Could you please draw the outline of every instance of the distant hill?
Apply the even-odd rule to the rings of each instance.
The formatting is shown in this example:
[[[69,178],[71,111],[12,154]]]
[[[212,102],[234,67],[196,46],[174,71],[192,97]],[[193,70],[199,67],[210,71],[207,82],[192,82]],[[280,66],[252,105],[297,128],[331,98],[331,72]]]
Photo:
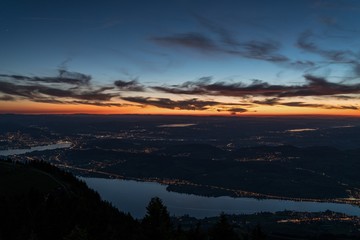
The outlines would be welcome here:
[[[157,153],[159,154],[163,154],[171,156],[182,156],[193,157],[199,159],[210,159],[220,157],[225,157],[226,155],[226,151],[208,144],[184,144],[182,145],[176,145],[168,146],[162,150]]]

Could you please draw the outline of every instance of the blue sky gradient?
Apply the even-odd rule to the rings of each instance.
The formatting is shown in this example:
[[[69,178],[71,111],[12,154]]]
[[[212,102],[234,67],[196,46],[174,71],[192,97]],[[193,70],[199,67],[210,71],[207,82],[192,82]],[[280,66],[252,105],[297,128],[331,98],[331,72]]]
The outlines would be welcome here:
[[[326,84],[334,83],[355,88],[350,91],[336,91],[331,93],[308,95],[300,94],[295,97],[307,97],[299,101],[309,102],[309,97],[320,96],[330,96],[336,107],[343,104],[335,102],[339,95],[346,95],[353,100],[346,104],[357,110],[358,89],[360,81],[360,52],[359,45],[360,29],[358,25],[360,18],[360,2],[353,0],[323,0],[267,1],[263,0],[221,1],[191,1],[185,0],[163,1],[104,1],[95,3],[80,1],[5,1],[0,2],[0,33],[1,37],[0,52],[0,81],[17,85],[30,85],[12,77],[16,75],[39,78],[60,76],[59,70],[83,74],[91,76],[91,89],[106,87],[114,87],[114,82],[118,80],[129,82],[134,81],[147,89],[145,95],[151,93],[153,97],[175,99],[179,97],[155,91],[153,87],[165,86],[181,88],[184,83],[207,77],[214,83],[251,85],[258,80],[269,85],[300,86],[308,84],[307,75],[324,79]],[[0,101],[34,100],[29,95],[9,92],[0,87]],[[103,93],[112,94],[119,90],[118,95],[109,99],[110,102],[124,101],[123,96],[142,96],[131,91],[122,89],[108,89]],[[203,92],[199,95],[182,95],[182,99],[206,99],[216,100],[219,94]],[[256,94],[237,95],[237,102],[250,97],[270,98],[275,97],[284,102],[279,95]],[[46,94],[49,100],[60,96]],[[51,87],[48,82],[36,82]],[[70,90],[65,86],[55,86],[63,89]],[[224,93],[221,97],[230,97]]]

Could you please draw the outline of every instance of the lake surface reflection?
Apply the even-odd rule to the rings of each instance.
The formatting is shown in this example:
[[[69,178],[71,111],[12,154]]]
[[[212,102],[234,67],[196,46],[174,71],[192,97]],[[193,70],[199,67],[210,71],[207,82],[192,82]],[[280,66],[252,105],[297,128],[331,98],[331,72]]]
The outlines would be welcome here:
[[[58,149],[63,148],[68,148],[70,147],[72,143],[70,142],[59,142],[59,143],[33,147],[26,149],[15,149],[1,150],[0,152],[0,156],[5,156],[18,155],[27,153],[35,151],[41,151]]]
[[[142,218],[145,214],[145,208],[152,197],[156,196],[161,198],[167,207],[171,215],[181,216],[187,214],[194,217],[200,218],[216,216],[223,212],[231,214],[253,213],[260,212],[273,212],[287,210],[297,211],[316,212],[330,210],[336,212],[344,213],[350,215],[360,216],[360,207],[345,204],[310,202],[298,202],[292,201],[267,199],[261,200],[250,198],[214,197],[206,197],[189,194],[185,194],[167,191],[166,186],[158,183],[150,182],[140,182],[129,180],[90,178],[78,177],[87,183],[89,187],[97,191],[103,199],[109,201],[116,207],[125,212],[129,212],[133,216],[137,218]]]

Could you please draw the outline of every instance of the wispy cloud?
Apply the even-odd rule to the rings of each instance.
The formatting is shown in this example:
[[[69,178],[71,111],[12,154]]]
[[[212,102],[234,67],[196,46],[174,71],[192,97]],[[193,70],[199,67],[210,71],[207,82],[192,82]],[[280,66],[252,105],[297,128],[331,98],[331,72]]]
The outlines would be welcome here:
[[[272,62],[287,62],[290,60],[285,56],[278,53],[278,52],[280,48],[280,43],[274,41],[268,40],[270,41],[261,41],[251,40],[253,41],[244,42],[239,44],[240,48],[237,50],[229,50],[227,51],[228,53],[238,55],[246,58],[262,60]]]
[[[108,105],[112,98],[120,94],[107,92],[115,87],[106,86],[94,87],[91,83],[91,76],[86,74],[75,72],[71,72],[61,68],[58,75],[54,77],[48,77],[30,76],[18,75],[0,74],[0,93],[4,95],[0,99],[2,101],[15,101],[19,99],[24,99],[36,102],[59,104],[67,104],[72,103],[79,104]]]
[[[344,109],[355,110],[359,110],[359,107],[350,105],[351,106],[346,106],[342,105],[338,106],[337,105],[319,104],[314,103],[298,102],[285,102],[277,104],[280,105],[294,107],[308,107],[313,108],[330,109]]]
[[[267,99],[259,100],[254,100],[251,102],[257,104],[262,105],[268,105],[272,106],[274,105],[278,105],[279,103],[280,98],[265,98]]]
[[[251,40],[238,39],[239,34],[236,34],[213,21],[199,15],[195,15],[196,20],[198,21],[203,29],[197,32],[192,32],[178,33],[162,36],[156,36],[151,39],[156,43],[168,47],[180,47],[185,48],[202,53],[217,54],[224,56],[238,57],[257,60],[272,63],[284,68],[298,70],[307,73],[313,73],[320,69],[322,69],[331,65],[340,64],[347,66],[351,69],[350,73],[345,71],[342,77],[343,81],[360,78],[360,55],[355,51],[343,49],[325,49],[320,47],[315,41],[315,35],[312,31],[308,30],[300,34],[295,45],[299,48],[306,52],[318,55],[325,59],[321,61],[311,60],[308,55],[298,59],[293,59],[283,53],[281,42],[271,39],[261,38],[263,39],[249,39]],[[339,28],[336,18],[330,17],[323,17],[319,20],[328,26]]]
[[[309,52],[313,53],[318,54],[329,60],[337,62],[346,63],[350,63],[359,57],[354,53],[352,51],[346,50],[327,50],[323,49],[316,45],[316,44],[313,40],[314,36],[313,32],[309,30],[308,30],[300,34],[300,35],[297,41],[297,46],[302,49]]]
[[[3,95],[5,96],[0,96],[0,101],[13,101],[16,99],[14,97],[7,95]]]
[[[50,83],[68,84],[73,85],[89,85],[92,76],[81,73],[75,72],[70,72],[66,70],[62,69],[60,69],[58,75],[54,77],[32,77],[30,76],[16,75],[0,74],[0,79],[4,80],[13,81],[11,80],[18,81],[29,82]]]
[[[145,86],[141,84],[135,79],[135,80],[128,81],[120,80],[115,81],[114,84],[119,90],[124,91],[133,91],[140,92],[145,91]]]
[[[187,82],[181,85],[163,86],[157,86],[152,88],[158,91],[175,94],[200,95],[232,96],[239,97],[243,97],[248,95],[253,96],[263,96],[286,97],[311,96],[320,96],[344,94],[360,93],[360,84],[346,84],[330,82],[324,78],[310,75],[304,75],[306,83],[299,85],[275,85],[259,80],[255,80],[250,84],[245,84],[241,82],[236,83],[216,82],[215,83],[200,81]]]
[[[282,48],[281,43],[270,39],[260,39],[262,40],[253,39],[245,41],[237,39],[236,35],[222,26],[204,17],[197,15],[195,15],[196,20],[201,24],[205,31],[201,32],[192,32],[182,33],[164,36],[158,36],[151,38],[154,42],[167,47],[181,47],[186,48],[203,53],[219,54],[231,56],[270,62],[288,68],[304,70],[315,67],[315,63],[309,60],[294,60],[289,58],[283,54],[280,53]]]
[[[240,113],[248,112],[248,110],[244,108],[241,108],[238,107],[234,108],[229,108],[225,110],[229,112],[233,115],[237,115],[235,114]]]
[[[204,34],[191,32],[192,33],[176,34],[171,36],[157,37],[153,38],[154,41],[160,44],[167,46],[178,46],[193,49],[202,52],[223,54],[242,57],[245,58],[254,59],[272,62],[276,63],[291,62],[286,56],[282,55],[278,52],[280,48],[280,43],[271,40],[265,41],[264,40],[260,41],[254,40],[242,42],[234,42],[236,41],[231,39],[226,40],[226,44],[219,42]]]
[[[207,101],[199,100],[196,98],[185,100],[172,100],[168,98],[161,98],[139,97],[123,97],[122,99],[130,102],[137,103],[144,105],[148,105],[155,106],[161,108],[173,109],[192,110],[205,110],[209,108],[211,106],[219,105],[220,103],[216,101]]]
[[[218,47],[214,41],[210,38],[201,33],[189,32],[190,33],[176,34],[171,36],[155,37],[152,39],[156,42],[164,45],[171,46],[180,46],[202,51],[205,52],[219,52],[224,51]]]
[[[122,99],[129,102],[133,103],[137,103],[146,106],[153,106],[161,108],[169,109],[186,110],[203,111],[211,109],[215,109],[219,112],[223,112],[240,113],[247,112],[248,110],[242,106],[248,106],[253,104],[229,103],[221,102],[217,101],[213,101],[201,100],[197,98],[188,99],[184,100],[174,100],[167,98],[161,98],[139,97],[123,97]]]
[[[129,106],[129,104],[125,104],[110,102],[93,101],[72,101],[67,103],[72,104],[81,104],[90,105],[106,107],[114,107],[112,106],[118,107]]]
[[[328,65],[333,64],[337,64],[348,65],[351,69],[351,74],[343,77],[344,80],[349,79],[353,79],[360,78],[360,55],[357,53],[350,50],[340,50],[324,49],[317,45],[314,40],[315,36],[313,32],[308,30],[300,34],[297,41],[296,45],[301,49],[307,52],[319,55],[325,59],[325,63],[318,64],[317,68],[321,68]]]
[[[0,81],[0,92],[10,95],[15,96],[26,98],[30,100],[47,98],[45,97],[48,96],[62,98],[71,98],[85,100],[89,100],[108,101],[116,95],[107,93],[104,93],[102,89],[82,91],[80,91],[69,89],[60,89],[42,85],[23,85]]]
[[[34,102],[44,103],[57,104],[70,104],[75,105],[89,105],[105,107],[114,107],[112,106],[118,107],[129,106],[129,104],[124,104],[111,102],[95,101],[77,100],[62,100],[50,98],[46,98],[42,99],[33,99]]]
[[[349,105],[334,105],[317,103],[313,103],[297,101],[293,101],[289,102],[284,100],[280,98],[266,98],[268,99],[260,100],[256,100],[252,101],[252,103],[260,105],[278,106],[299,107],[313,108],[328,109],[333,109],[346,110],[344,109],[353,110],[360,110],[359,106]]]

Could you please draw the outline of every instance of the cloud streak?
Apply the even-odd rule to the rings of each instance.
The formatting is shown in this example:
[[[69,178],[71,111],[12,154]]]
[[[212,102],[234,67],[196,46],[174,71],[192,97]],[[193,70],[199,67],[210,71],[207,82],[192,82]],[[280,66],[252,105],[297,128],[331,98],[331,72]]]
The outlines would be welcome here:
[[[122,80],[118,80],[114,82],[114,84],[119,90],[124,91],[130,91],[141,92],[145,91],[145,86],[141,85],[137,80],[126,81]]]
[[[5,96],[0,96],[0,101],[13,101],[16,99],[14,97],[7,95],[3,95]]]
[[[360,78],[360,55],[350,50],[332,50],[324,49],[320,47],[315,43],[314,38],[315,36],[312,31],[308,30],[301,34],[298,38],[297,43],[296,42],[297,47],[307,52],[315,54],[320,56],[324,58],[327,62],[324,63],[317,66],[317,68],[321,68],[328,65],[333,64],[343,64],[347,65],[351,68],[351,72],[352,72],[351,76],[345,76],[344,79],[353,79]]]
[[[223,112],[240,113],[247,112],[248,110],[240,106],[248,106],[252,104],[227,103],[215,101],[210,101],[202,100],[195,98],[183,100],[174,100],[167,98],[161,98],[139,97],[123,97],[122,100],[128,101],[132,103],[136,103],[140,104],[144,106],[154,106],[160,108],[170,109],[177,110],[184,110],[203,111],[208,110],[212,108],[219,112]]]
[[[203,31],[193,32],[186,32],[162,36],[156,36],[150,39],[158,44],[167,47],[178,47],[185,48],[203,53],[218,54],[228,56],[238,57],[263,61],[272,63],[281,67],[298,70],[303,70],[308,73],[318,70],[333,64],[339,64],[346,65],[351,68],[351,75],[347,72],[343,79],[350,80],[356,78],[360,78],[360,55],[356,52],[349,50],[330,49],[330,50],[319,47],[314,40],[315,34],[309,30],[300,34],[295,45],[306,52],[322,56],[326,61],[314,61],[307,59],[293,59],[281,53],[282,47],[280,42],[269,39],[251,39],[246,41],[237,39],[238,34],[236,34],[206,18],[196,15],[195,17],[204,29]],[[323,18],[324,23],[331,25],[335,24],[334,18]]]
[[[79,91],[74,90],[70,89],[61,89],[53,88],[48,86],[40,85],[21,85],[0,81],[0,92],[5,94],[14,96],[21,97],[31,100],[42,99],[48,96],[60,98],[70,98],[84,100],[89,100],[108,101],[116,95],[107,93],[104,93],[102,89],[95,90]]]
[[[285,102],[280,98],[267,98],[269,99],[259,100],[255,100],[251,102],[254,104],[260,105],[277,106],[300,107],[311,108],[331,109],[346,110],[360,110],[359,106],[349,105],[331,105],[327,104],[313,103],[303,102],[299,101]]]
[[[337,62],[346,63],[350,63],[354,61],[357,57],[357,55],[351,51],[347,50],[327,50],[323,49],[316,45],[314,41],[311,40],[314,36],[314,34],[310,30],[303,32],[299,37],[297,41],[297,45],[300,49],[313,53],[320,55],[329,60]]]
[[[0,94],[4,94],[0,98],[1,101],[15,101],[21,99],[29,100],[35,102],[58,104],[81,104],[103,106],[119,106],[119,105],[111,102],[113,97],[119,96],[119,94],[107,91],[115,89],[113,87],[107,86],[93,87],[91,83],[91,76],[82,73],[72,72],[62,69],[60,69],[58,75],[54,77],[48,77],[30,76],[18,75],[0,74]]]
[[[282,46],[279,42],[272,40],[256,40],[254,39],[246,41],[239,41],[232,32],[208,19],[198,15],[194,16],[200,24],[210,33],[206,34],[202,32],[191,32],[162,36],[157,36],[150,39],[158,44],[168,47],[179,47],[191,49],[202,53],[221,54],[225,55],[269,62],[280,65],[287,68],[297,69],[300,70],[312,68],[316,65],[314,62],[307,60],[293,60],[282,54],[280,52]]]
[[[152,88],[158,91],[175,94],[198,95],[232,96],[233,97],[256,96],[262,96],[287,97],[310,96],[322,96],[344,94],[360,94],[360,84],[352,84],[350,85],[330,82],[324,78],[310,75],[305,75],[306,84],[300,85],[274,85],[263,81],[257,80],[253,81],[252,83],[247,85],[241,82],[235,83],[215,82],[215,83],[200,81],[185,82],[183,85],[161,86],[157,86]]]
[[[80,86],[89,85],[91,80],[91,76],[89,75],[84,74],[76,72],[70,72],[66,70],[60,69],[59,72],[58,76],[54,77],[32,77],[20,75],[14,75],[0,74],[0,79],[11,81],[33,82],[36,83],[36,82],[41,83],[51,83],[66,84]]]
[[[137,103],[144,105],[148,105],[155,106],[161,108],[171,109],[192,110],[205,110],[212,106],[219,105],[220,103],[216,101],[205,101],[199,100],[196,98],[185,100],[172,100],[168,98],[160,98],[140,97],[123,97],[122,99],[130,102]]]
[[[178,46],[188,48],[199,51],[205,53],[214,53],[223,54],[242,57],[245,58],[254,59],[278,63],[290,62],[290,60],[286,57],[277,52],[280,50],[280,43],[273,41],[257,41],[255,40],[243,42],[238,42],[228,36],[227,39],[223,39],[225,43],[220,43],[202,33],[191,32],[189,33],[177,34],[169,36],[157,37],[151,38],[155,42],[165,46]],[[223,35],[222,38],[226,38]]]
[[[178,34],[170,36],[158,37],[151,38],[156,42],[167,46],[180,46],[202,51],[205,52],[220,52],[222,51],[211,38],[208,37],[203,34],[198,33],[194,32],[190,32],[188,33]]]

